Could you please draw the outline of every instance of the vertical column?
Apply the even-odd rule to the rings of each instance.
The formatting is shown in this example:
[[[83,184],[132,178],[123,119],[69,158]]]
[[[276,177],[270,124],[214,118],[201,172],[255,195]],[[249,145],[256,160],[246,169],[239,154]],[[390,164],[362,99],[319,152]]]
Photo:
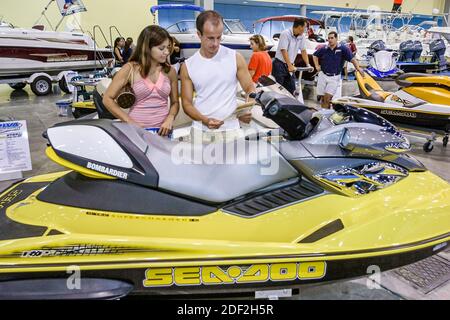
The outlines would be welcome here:
[[[194,5],[198,6],[202,6],[202,0],[195,0],[194,3]],[[195,17],[197,17],[199,14],[200,13],[196,11],[195,13]]]
[[[307,14],[307,5],[300,5],[300,15],[305,16],[306,18]]]
[[[207,10],[214,10],[214,0],[203,0],[204,5],[203,5],[206,11]]]
[[[450,26],[450,0],[445,0],[444,9],[444,14],[446,19],[444,19],[444,26]]]

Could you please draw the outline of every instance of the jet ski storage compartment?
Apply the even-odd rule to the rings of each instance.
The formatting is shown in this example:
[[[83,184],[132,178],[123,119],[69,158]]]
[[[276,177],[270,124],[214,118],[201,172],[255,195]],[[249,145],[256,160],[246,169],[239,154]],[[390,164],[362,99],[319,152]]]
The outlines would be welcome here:
[[[139,128],[129,125],[105,119],[98,120],[80,120],[58,124],[47,130],[46,135],[53,149],[58,156],[69,163],[68,168],[78,170],[70,165],[73,164],[103,174],[133,183],[153,188],[158,188],[158,174],[146,155],[148,146],[142,138],[137,132]]]

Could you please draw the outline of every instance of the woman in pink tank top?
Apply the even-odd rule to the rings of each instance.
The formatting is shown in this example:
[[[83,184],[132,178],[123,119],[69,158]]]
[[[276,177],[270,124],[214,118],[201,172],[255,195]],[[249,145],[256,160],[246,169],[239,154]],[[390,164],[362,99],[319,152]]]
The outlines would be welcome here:
[[[153,25],[145,28],[139,36],[136,48],[128,63],[115,75],[111,84],[105,93],[103,98],[103,102],[106,108],[115,116],[119,119],[125,122],[137,125],[144,128],[160,128],[158,133],[161,135],[168,135],[172,129],[174,120],[179,110],[178,85],[178,78],[175,70],[168,63],[168,58],[170,51],[171,42],[169,33],[164,29],[158,26]],[[131,108],[128,114],[123,110],[119,106],[115,100],[119,94],[131,79],[134,79],[131,84],[136,98],[136,102]],[[129,77],[132,71],[134,77]]]

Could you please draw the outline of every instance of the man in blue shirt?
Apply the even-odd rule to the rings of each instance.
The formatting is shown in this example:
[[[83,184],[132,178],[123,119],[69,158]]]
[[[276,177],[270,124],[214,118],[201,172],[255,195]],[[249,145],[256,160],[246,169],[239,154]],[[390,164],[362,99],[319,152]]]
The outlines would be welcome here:
[[[354,65],[356,70],[364,77],[364,73],[361,69],[358,63],[347,46],[343,45],[338,45],[337,33],[333,31],[328,34],[328,45],[320,48],[314,53],[313,57],[315,66],[318,72],[317,95],[322,96],[321,103],[322,108],[330,108],[330,104],[334,96],[337,94],[341,87],[341,72],[345,61],[350,62]]]

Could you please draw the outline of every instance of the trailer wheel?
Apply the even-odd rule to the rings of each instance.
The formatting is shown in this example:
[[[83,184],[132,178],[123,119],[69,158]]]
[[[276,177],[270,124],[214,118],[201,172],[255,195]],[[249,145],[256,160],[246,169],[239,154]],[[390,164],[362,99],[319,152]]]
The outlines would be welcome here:
[[[433,141],[430,141],[426,142],[423,146],[423,150],[427,153],[431,152],[434,148],[434,146],[432,142]]]
[[[20,90],[26,87],[26,83],[15,83],[13,84],[9,84],[10,87],[15,90]]]
[[[59,88],[64,92],[68,94],[70,94],[71,93],[68,87],[65,77],[63,77],[59,80],[58,85],[59,83]]]
[[[31,89],[35,95],[39,96],[43,96],[49,94],[52,90],[52,82],[47,77],[43,76],[39,76],[30,84],[31,88]]]

